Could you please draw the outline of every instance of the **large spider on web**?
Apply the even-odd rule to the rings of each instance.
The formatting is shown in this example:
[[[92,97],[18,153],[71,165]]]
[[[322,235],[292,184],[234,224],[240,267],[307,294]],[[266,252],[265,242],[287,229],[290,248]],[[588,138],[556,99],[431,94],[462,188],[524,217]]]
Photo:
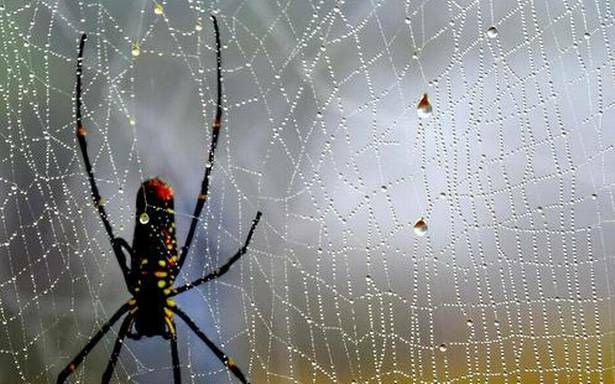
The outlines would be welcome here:
[[[109,384],[125,338],[139,339],[143,336],[149,337],[160,336],[170,340],[174,380],[176,384],[181,383],[181,377],[174,315],[178,315],[212,351],[223,364],[243,383],[247,383],[246,377],[231,358],[218,348],[174,302],[173,297],[223,275],[245,254],[261,215],[260,210],[253,221],[244,245],[222,266],[212,273],[185,285],[175,288],[173,284],[185,261],[194,235],[201,212],[208,195],[209,181],[221,124],[222,107],[221,72],[221,46],[217,19],[212,15],[216,41],[217,73],[217,107],[212,129],[212,138],[209,150],[208,161],[187,237],[178,258],[175,231],[174,192],[170,185],[157,177],[144,181],[138,191],[136,205],[136,224],[132,247],[122,238],[115,236],[100,196],[87,150],[86,131],[82,123],[81,104],[81,85],[83,54],[86,35],[81,36],[77,65],[76,94],[76,133],[90,184],[93,199],[132,297],[116,311],[58,376],[57,383],[63,383],[108,331],[124,314],[128,313],[121,325],[110,357],[101,382]],[[130,255],[130,268],[126,262],[125,251]]]

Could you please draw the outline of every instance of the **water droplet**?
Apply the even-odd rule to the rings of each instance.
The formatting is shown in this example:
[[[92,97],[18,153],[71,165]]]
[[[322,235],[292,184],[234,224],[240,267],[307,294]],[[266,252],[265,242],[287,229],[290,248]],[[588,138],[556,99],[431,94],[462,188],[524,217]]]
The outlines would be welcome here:
[[[487,31],[487,36],[491,39],[493,39],[497,37],[498,33],[498,31],[495,26],[491,26]]]
[[[386,192],[388,188],[387,187],[386,185],[382,185],[381,187],[381,191],[384,192]]]
[[[467,319],[466,324],[469,328],[470,327],[473,325],[473,320],[471,319]]]
[[[592,200],[596,200],[597,198],[597,194],[595,193],[594,192],[591,196]]]
[[[408,24],[408,26],[411,22],[411,21],[410,17],[406,17],[404,21],[406,23],[404,24]]]
[[[588,32],[587,31],[584,35],[584,37],[587,41],[588,40],[591,38],[591,34]]]
[[[425,235],[427,233],[428,229],[427,223],[425,222],[424,218],[421,218],[415,223],[414,228],[414,232],[417,236],[421,237]]]
[[[447,345],[443,343],[444,344],[442,344],[438,347],[440,352],[446,352],[447,350]]]
[[[430,102],[426,93],[424,93],[419,102],[417,106],[417,113],[420,118],[424,118],[430,116],[432,112],[432,106]]]
[[[136,42],[135,41],[132,45],[132,48],[131,53],[133,57],[138,57],[141,53],[140,47],[138,43]]]
[[[156,2],[154,8],[154,13],[157,15],[162,15],[164,11],[164,10],[163,6],[159,3]]]
[[[197,31],[201,31],[203,27],[201,27],[203,26],[199,23],[195,25],[195,30]]]
[[[143,212],[139,217],[139,222],[142,224],[146,224],[148,223],[150,219],[148,214],[145,212]]]

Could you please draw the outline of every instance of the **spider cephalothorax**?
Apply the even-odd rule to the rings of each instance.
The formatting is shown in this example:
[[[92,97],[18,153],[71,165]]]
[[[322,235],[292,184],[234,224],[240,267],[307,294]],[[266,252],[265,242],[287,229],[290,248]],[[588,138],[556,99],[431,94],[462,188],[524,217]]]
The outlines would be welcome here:
[[[120,307],[58,376],[57,383],[63,383],[91,350],[118,320],[127,313],[118,332],[118,336],[102,379],[102,383],[109,383],[125,337],[136,339],[143,337],[161,336],[170,340],[175,384],[181,383],[181,376],[175,326],[175,314],[182,319],[242,383],[247,383],[245,376],[232,359],[216,346],[181,309],[176,306],[172,297],[221,276],[245,253],[262,213],[257,211],[244,244],[227,262],[214,272],[182,286],[173,287],[188,253],[209,188],[209,180],[221,124],[221,60],[219,31],[216,18],[212,16],[216,40],[218,93],[216,112],[212,128],[212,138],[208,155],[208,163],[198,196],[189,231],[182,249],[177,248],[175,225],[174,192],[171,186],[160,178],[153,178],[143,182],[137,193],[135,230],[132,246],[122,238],[115,236],[97,187],[87,150],[86,130],[82,122],[81,107],[81,85],[83,54],[86,37],[84,33],[81,38],[77,66],[76,99],[76,133],[92,192],[93,199],[132,297]],[[131,260],[128,265],[126,252]]]

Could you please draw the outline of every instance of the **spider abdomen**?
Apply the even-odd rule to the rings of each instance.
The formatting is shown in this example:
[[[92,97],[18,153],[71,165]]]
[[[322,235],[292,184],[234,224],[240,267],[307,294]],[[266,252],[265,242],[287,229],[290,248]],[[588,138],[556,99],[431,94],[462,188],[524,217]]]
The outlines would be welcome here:
[[[151,291],[157,289],[166,295],[173,284],[178,271],[178,263],[177,246],[175,230],[174,193],[170,185],[158,178],[154,178],[144,181],[137,194],[136,215],[136,223],[133,242],[133,258],[131,262],[131,269],[133,273],[135,294],[143,290]]]
[[[170,308],[175,305],[173,299],[169,298],[158,289],[153,290],[143,290],[142,293],[135,298],[136,303],[135,320],[135,329],[137,337],[142,336],[150,337],[155,336],[162,336],[166,338],[175,333],[173,322],[173,314]]]
[[[174,314],[168,308],[174,304],[169,295],[179,269],[175,229],[174,192],[170,185],[157,177],[143,182],[137,194],[136,209],[136,220],[133,243],[133,253],[131,262],[132,286],[136,303],[135,324],[136,336],[162,336],[167,337],[174,332],[172,319]]]

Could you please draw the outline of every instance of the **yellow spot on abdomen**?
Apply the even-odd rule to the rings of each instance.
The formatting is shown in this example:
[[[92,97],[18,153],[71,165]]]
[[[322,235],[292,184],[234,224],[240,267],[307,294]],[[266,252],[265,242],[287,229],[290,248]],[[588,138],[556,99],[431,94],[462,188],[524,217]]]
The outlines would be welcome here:
[[[231,357],[227,357],[226,361],[226,365],[230,368],[232,368],[236,366],[236,364],[233,358]]]

